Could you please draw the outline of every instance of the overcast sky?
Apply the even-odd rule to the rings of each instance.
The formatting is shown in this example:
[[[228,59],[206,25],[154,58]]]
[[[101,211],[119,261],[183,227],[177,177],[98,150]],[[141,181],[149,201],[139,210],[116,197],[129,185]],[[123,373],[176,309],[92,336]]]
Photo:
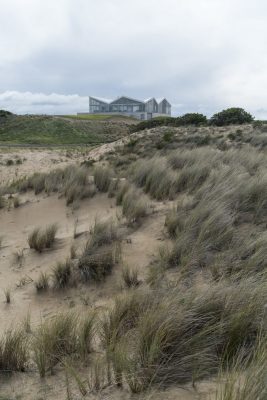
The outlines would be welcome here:
[[[195,111],[209,115],[225,107],[242,106],[259,118],[267,118],[267,0],[73,0],[0,0],[0,107],[19,113],[74,113],[88,110],[88,95],[111,98],[124,94],[134,98],[167,97],[173,105],[174,114]]]

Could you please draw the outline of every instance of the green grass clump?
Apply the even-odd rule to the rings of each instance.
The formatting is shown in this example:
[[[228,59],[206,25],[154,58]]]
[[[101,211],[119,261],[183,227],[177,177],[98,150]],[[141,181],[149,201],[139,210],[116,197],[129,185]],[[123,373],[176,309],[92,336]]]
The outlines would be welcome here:
[[[111,183],[112,179],[112,173],[109,168],[102,167],[98,166],[100,167],[96,167],[94,173],[94,181],[96,186],[99,191],[103,192],[107,192]]]
[[[95,185],[89,181],[87,168],[83,166],[76,166],[70,165],[63,169],[56,169],[48,173],[36,173],[28,178],[13,184],[12,188],[8,188],[10,192],[13,187],[20,192],[29,190],[33,190],[36,195],[42,192],[46,192],[48,194],[55,193],[59,193],[64,195],[66,199],[66,204],[69,205],[75,201],[93,197],[95,195],[96,191]]]
[[[0,372],[9,372],[18,371],[23,372],[26,370],[29,359],[29,343],[28,339],[23,330],[17,329],[12,329],[3,334],[0,340]]]
[[[210,266],[217,276],[242,271],[251,273],[263,270],[267,263],[263,261],[266,254],[263,243],[266,243],[261,226],[266,222],[267,199],[266,161],[257,151],[252,149],[232,150],[225,153],[212,149],[202,148],[182,153],[178,152],[171,155],[168,160],[174,170],[184,171],[187,176],[184,184],[186,203],[182,204],[180,197],[178,206],[170,211],[167,215],[165,224],[170,235],[175,240],[172,251],[165,253],[165,265],[183,267],[184,270],[193,270],[197,267],[203,267]],[[197,180],[192,187],[188,174],[195,166],[200,165],[200,175],[196,175]],[[205,170],[205,164],[211,167],[208,175],[204,179],[198,179]],[[245,231],[245,224],[249,224],[249,229]]]
[[[67,356],[75,352],[77,348],[77,338],[76,334],[77,318],[72,314],[60,314],[53,318],[47,320],[43,322],[36,332],[33,344],[34,360],[37,366],[41,378],[44,377],[48,371],[53,372],[53,368]]]
[[[132,329],[136,326],[139,316],[150,307],[152,300],[151,293],[144,290],[139,290],[138,295],[134,292],[128,292],[116,298],[114,305],[103,317],[101,321],[101,328],[100,332],[101,338],[101,342],[108,352],[108,356],[112,354],[118,342],[126,335],[128,331]]]
[[[44,292],[48,290],[49,286],[49,276],[45,273],[41,272],[41,273],[38,279],[36,280],[35,285],[37,292]]]
[[[78,330],[78,351],[81,357],[84,359],[86,358],[88,354],[92,352],[92,346],[96,328],[96,314],[91,312],[92,313],[88,313],[85,317],[80,320]]]
[[[133,174],[132,178],[136,185],[144,188],[144,190],[157,200],[172,199],[177,191],[176,186],[176,182],[178,178],[177,174],[168,167],[164,159],[160,159],[156,158],[156,159],[147,160],[143,161],[137,161],[134,167]]]
[[[90,239],[87,245],[91,248],[98,247],[111,244],[119,239],[119,234],[118,227],[115,223],[113,219],[110,219],[106,221],[101,221],[95,220],[95,222],[90,231],[90,235],[91,235]]]
[[[43,173],[35,173],[30,177],[29,177],[27,181],[21,183],[20,190],[23,191],[29,189],[33,190],[36,195],[42,192],[45,188],[45,174]]]
[[[236,282],[222,281],[217,284],[211,282],[204,286],[194,285],[190,288],[180,285],[175,288],[150,292],[144,295],[143,291],[125,294],[117,299],[114,306],[106,316],[102,323],[102,342],[106,349],[108,359],[112,365],[116,382],[126,380],[132,392],[140,392],[154,385],[162,387],[207,378],[218,372],[225,359],[231,363],[243,348],[243,357],[248,359],[253,351],[258,336],[262,330],[266,297],[266,281],[260,283],[260,276]]]
[[[230,366],[224,374],[223,370],[220,377],[224,383],[220,384],[216,391],[216,400],[246,400],[255,399],[262,400],[266,399],[267,359],[266,348],[266,336],[262,337],[260,336],[257,344],[250,360],[245,360],[242,358],[242,348],[240,352],[241,354],[236,360],[233,366]]]
[[[119,188],[116,197],[116,204],[122,206],[122,211],[123,215],[127,218],[128,223],[140,223],[144,217],[148,216],[149,205],[149,201],[147,197],[139,190],[135,187],[131,185],[127,182],[124,182]]]
[[[122,271],[122,278],[124,283],[127,288],[135,287],[139,286],[141,282],[140,281],[138,277],[138,273],[137,269],[132,269],[127,266],[125,266]]]
[[[116,205],[121,205],[124,197],[126,193],[130,188],[130,184],[126,181],[125,181],[120,184],[116,194]]]
[[[72,263],[70,259],[68,259],[64,262],[58,262],[56,266],[53,268],[52,275],[52,279],[54,288],[58,289],[62,289],[68,286],[70,282],[72,270]]]
[[[11,292],[10,288],[8,288],[4,290],[5,297],[7,305],[8,304],[12,303],[11,302]]]
[[[14,161],[12,159],[8,159],[6,162],[7,167],[8,166],[10,166],[14,165]]]
[[[82,280],[87,282],[90,281],[101,282],[111,273],[113,268],[119,261],[121,254],[121,248],[119,238],[118,225],[117,227],[112,219],[105,222],[100,222],[96,221],[91,231],[91,236],[85,246],[82,254],[79,259],[78,267]]]
[[[18,208],[20,205],[20,200],[18,196],[14,196],[13,199],[13,204],[14,208]]]
[[[130,188],[125,194],[122,201],[122,210],[123,214],[127,219],[129,223],[140,223],[144,217],[148,215],[149,204],[148,200],[145,195],[144,195],[133,188]]]
[[[58,227],[57,224],[52,224],[48,226],[43,230],[40,228],[36,228],[30,233],[28,237],[28,241],[30,248],[34,249],[39,252],[41,253],[44,249],[51,248],[52,244],[55,242],[55,238],[57,231]]]
[[[2,196],[0,194],[0,209],[4,208],[6,204],[6,199]]]
[[[92,350],[93,338],[95,333],[96,313],[89,313],[79,318],[72,313],[57,314],[53,317],[44,321],[35,332],[32,346],[34,359],[41,377],[45,377],[49,370],[52,374],[56,365],[60,363],[65,363],[66,357],[74,354],[79,357],[84,361]]]
[[[79,264],[78,265],[80,273],[81,279],[86,282],[100,282],[104,281],[107,276],[111,274],[112,270],[117,263],[120,258],[120,245],[116,243],[106,248],[92,249],[91,250],[88,246],[79,260]]]

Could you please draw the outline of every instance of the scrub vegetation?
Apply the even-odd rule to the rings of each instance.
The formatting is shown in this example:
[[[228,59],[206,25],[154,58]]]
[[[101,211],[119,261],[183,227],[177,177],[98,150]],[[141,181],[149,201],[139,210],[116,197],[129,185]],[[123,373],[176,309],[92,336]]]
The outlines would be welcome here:
[[[93,145],[111,142],[120,138],[128,134],[130,126],[136,123],[135,120],[120,118],[106,118],[100,115],[92,118],[91,116],[76,116],[16,115],[11,113],[1,118],[0,129],[0,143],[6,144],[21,145],[61,146],[64,145]]]
[[[186,388],[188,395],[193,391],[192,399],[198,397],[199,383],[212,384],[213,388],[209,393],[211,399],[221,400],[266,399],[266,375],[267,233],[267,184],[266,127],[264,123],[245,123],[239,126],[235,122],[215,124],[196,114],[189,114],[174,125],[155,126],[150,129],[133,134],[129,139],[106,152],[92,165],[69,166],[46,173],[38,173],[16,182],[1,191],[2,201],[6,202],[11,194],[22,197],[29,192],[38,198],[55,195],[66,198],[66,205],[88,198],[83,205],[88,211],[99,203],[107,205],[96,216],[93,224],[85,217],[82,221],[86,230],[77,235],[78,211],[67,208],[67,218],[77,222],[74,235],[71,227],[69,236],[63,239],[68,250],[61,259],[60,245],[54,246],[54,252],[44,252],[57,242],[57,224],[32,229],[28,237],[28,246],[43,255],[25,248],[21,272],[31,257],[40,260],[40,269],[34,278],[35,300],[41,302],[56,300],[60,309],[52,315],[48,312],[40,323],[32,324],[28,332],[15,328],[4,333],[0,341],[0,371],[24,371],[50,379],[52,374],[62,378],[63,371],[66,378],[66,391],[70,400],[74,388],[85,398],[97,398],[101,395],[112,398],[144,398],[162,393],[162,398],[178,399],[175,389]],[[12,285],[12,302],[1,306],[11,309],[16,306],[17,291]],[[225,119],[238,115],[233,110],[222,114]],[[17,211],[12,208],[10,212],[19,213],[23,211],[22,205]]]

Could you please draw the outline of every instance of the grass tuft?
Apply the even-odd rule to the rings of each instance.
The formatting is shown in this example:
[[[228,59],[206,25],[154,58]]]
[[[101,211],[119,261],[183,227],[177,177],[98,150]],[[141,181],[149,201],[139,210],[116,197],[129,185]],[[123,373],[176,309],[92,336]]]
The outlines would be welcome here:
[[[28,237],[28,241],[30,248],[34,249],[39,252],[41,253],[44,249],[51,248],[52,245],[55,241],[55,237],[58,229],[58,225],[56,224],[52,224],[48,226],[43,230],[40,229],[42,228],[36,228],[30,233]]]
[[[123,281],[126,287],[128,288],[135,287],[139,286],[141,282],[138,277],[138,273],[137,269],[132,269],[127,266],[125,266],[122,271],[122,275]]]
[[[1,336],[0,343],[0,372],[9,372],[18,371],[23,372],[26,370],[29,359],[29,343],[24,331],[19,329],[11,329]]]
[[[4,290],[5,297],[7,305],[8,304],[12,303],[11,302],[11,292],[10,288],[8,288]]]
[[[76,334],[77,318],[72,314],[60,314],[55,317],[47,320],[41,324],[36,333],[33,344],[34,360],[37,366],[41,378],[44,377],[49,370],[52,373],[55,366],[67,356],[75,352],[77,343]]]
[[[94,181],[97,188],[100,192],[107,192],[109,189],[112,179],[112,173],[109,168],[102,167],[98,166],[100,167],[96,167],[94,173]]]
[[[56,266],[54,268],[52,272],[52,276],[53,284],[54,288],[58,289],[62,289],[68,286],[70,282],[72,270],[72,263],[70,259],[68,259],[64,262],[58,262]]]
[[[42,272],[41,273],[39,277],[35,283],[35,285],[37,292],[44,292],[48,290],[49,286],[49,277],[46,273]]]

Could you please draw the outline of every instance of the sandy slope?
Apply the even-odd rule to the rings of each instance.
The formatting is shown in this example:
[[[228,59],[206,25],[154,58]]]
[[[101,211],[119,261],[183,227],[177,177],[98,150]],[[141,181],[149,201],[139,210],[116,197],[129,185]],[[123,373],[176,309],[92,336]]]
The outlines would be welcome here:
[[[115,206],[115,200],[108,198],[106,194],[97,194],[94,198],[82,201],[79,208],[75,210],[65,206],[65,199],[59,199],[56,195],[50,196],[43,195],[35,196],[29,192],[21,196],[22,204],[18,209],[0,210],[0,235],[4,235],[3,246],[0,250],[0,306],[0,333],[12,325],[22,323],[25,317],[30,314],[32,327],[37,326],[41,319],[61,311],[70,310],[80,313],[92,307],[105,307],[112,303],[114,296],[122,291],[121,267],[126,264],[139,270],[142,279],[146,277],[147,267],[165,237],[164,232],[164,219],[168,205],[158,203],[156,209],[141,227],[129,232],[122,244],[122,262],[115,269],[112,275],[104,284],[87,286],[80,284],[76,287],[61,292],[51,290],[45,294],[37,295],[34,283],[41,271],[50,273],[56,262],[64,260],[69,254],[71,244],[75,242],[76,248],[81,249],[87,239],[89,229],[96,217],[101,220],[116,216],[121,210]],[[64,373],[58,368],[55,376],[49,376],[41,382],[36,370],[36,366],[32,365],[29,372],[22,374],[14,374],[11,378],[0,377],[0,394],[14,399],[18,398],[28,400],[45,399],[66,400],[66,385]],[[61,151],[51,150],[22,150],[11,153],[13,159],[16,155],[27,158],[21,166],[0,166],[1,182],[7,182],[20,176],[28,175],[35,171],[48,171],[58,166],[62,166],[81,161],[85,156],[78,152],[67,158]],[[43,226],[54,222],[58,223],[59,229],[55,246],[50,250],[39,254],[29,248],[27,242],[28,233],[36,226]],[[197,391],[191,387],[177,388],[162,392],[153,393],[152,399],[184,400],[207,399],[215,384],[211,383],[201,384]],[[127,391],[109,388],[99,395],[91,394],[85,398],[92,399],[126,400],[132,398]],[[110,151],[121,142],[102,146],[89,154],[89,158],[99,159],[103,153]],[[14,263],[14,253],[23,250],[24,257],[21,265]],[[3,290],[11,288],[12,304],[6,304]],[[75,221],[77,221],[77,231],[83,234],[74,240],[73,235]],[[72,389],[75,399],[80,399],[76,387]],[[2,160],[12,157],[9,152],[1,155]],[[149,398],[142,394],[141,399]]]

